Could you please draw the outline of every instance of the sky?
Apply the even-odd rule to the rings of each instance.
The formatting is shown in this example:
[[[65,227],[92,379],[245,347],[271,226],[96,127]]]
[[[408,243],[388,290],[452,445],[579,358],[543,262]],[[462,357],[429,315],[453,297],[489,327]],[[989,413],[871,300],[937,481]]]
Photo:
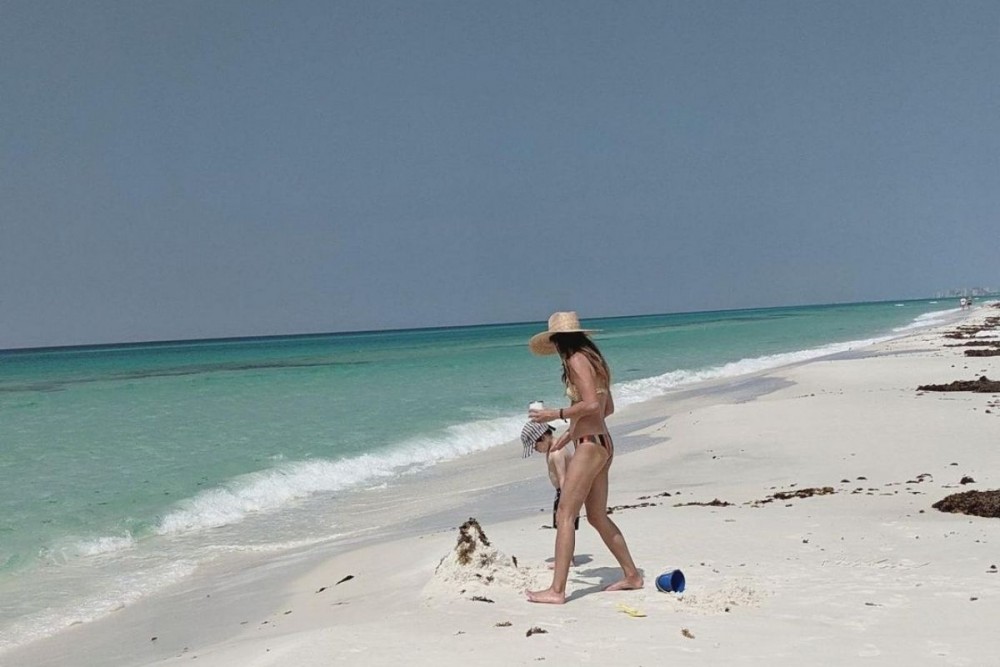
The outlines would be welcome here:
[[[362,330],[544,320],[554,310],[577,310],[582,318],[749,307],[920,298],[948,288],[1000,285],[1000,3],[993,1],[544,1],[256,1],[89,2],[6,0],[0,10],[0,348]]]

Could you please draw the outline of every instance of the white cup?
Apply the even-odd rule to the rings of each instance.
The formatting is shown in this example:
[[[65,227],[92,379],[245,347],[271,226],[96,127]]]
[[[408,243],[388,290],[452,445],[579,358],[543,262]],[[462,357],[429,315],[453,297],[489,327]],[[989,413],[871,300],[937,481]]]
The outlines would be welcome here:
[[[536,400],[529,403],[528,406],[529,411],[534,410],[540,410],[544,409],[544,402]]]

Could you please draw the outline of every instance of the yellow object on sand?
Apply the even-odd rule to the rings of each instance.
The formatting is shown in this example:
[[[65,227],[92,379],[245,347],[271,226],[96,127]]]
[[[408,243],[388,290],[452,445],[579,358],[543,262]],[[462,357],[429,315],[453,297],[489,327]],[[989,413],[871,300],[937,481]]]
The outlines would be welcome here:
[[[620,611],[634,618],[646,617],[646,614],[640,610],[633,608],[623,604],[618,604],[617,607]]]

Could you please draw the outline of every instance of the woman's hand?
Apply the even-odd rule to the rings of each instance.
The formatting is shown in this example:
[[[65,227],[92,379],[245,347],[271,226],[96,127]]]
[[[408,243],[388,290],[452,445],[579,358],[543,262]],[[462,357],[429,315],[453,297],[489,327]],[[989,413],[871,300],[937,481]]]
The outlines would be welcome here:
[[[556,440],[550,448],[549,451],[550,452],[558,451],[565,447],[571,440],[570,435],[570,431],[567,430]]]
[[[540,410],[536,409],[531,409],[528,413],[529,420],[538,423],[547,423],[555,420],[559,418],[559,414],[557,410],[545,409]]]

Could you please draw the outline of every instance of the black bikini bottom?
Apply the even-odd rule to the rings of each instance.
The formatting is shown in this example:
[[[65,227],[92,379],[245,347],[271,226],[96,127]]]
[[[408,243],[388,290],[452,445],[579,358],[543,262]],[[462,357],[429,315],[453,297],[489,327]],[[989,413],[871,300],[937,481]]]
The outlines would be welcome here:
[[[553,528],[557,528],[557,521],[556,517],[560,499],[561,495],[561,489],[556,489],[554,502],[553,509]],[[575,529],[579,530],[579,525],[580,517],[576,516],[574,523]]]

